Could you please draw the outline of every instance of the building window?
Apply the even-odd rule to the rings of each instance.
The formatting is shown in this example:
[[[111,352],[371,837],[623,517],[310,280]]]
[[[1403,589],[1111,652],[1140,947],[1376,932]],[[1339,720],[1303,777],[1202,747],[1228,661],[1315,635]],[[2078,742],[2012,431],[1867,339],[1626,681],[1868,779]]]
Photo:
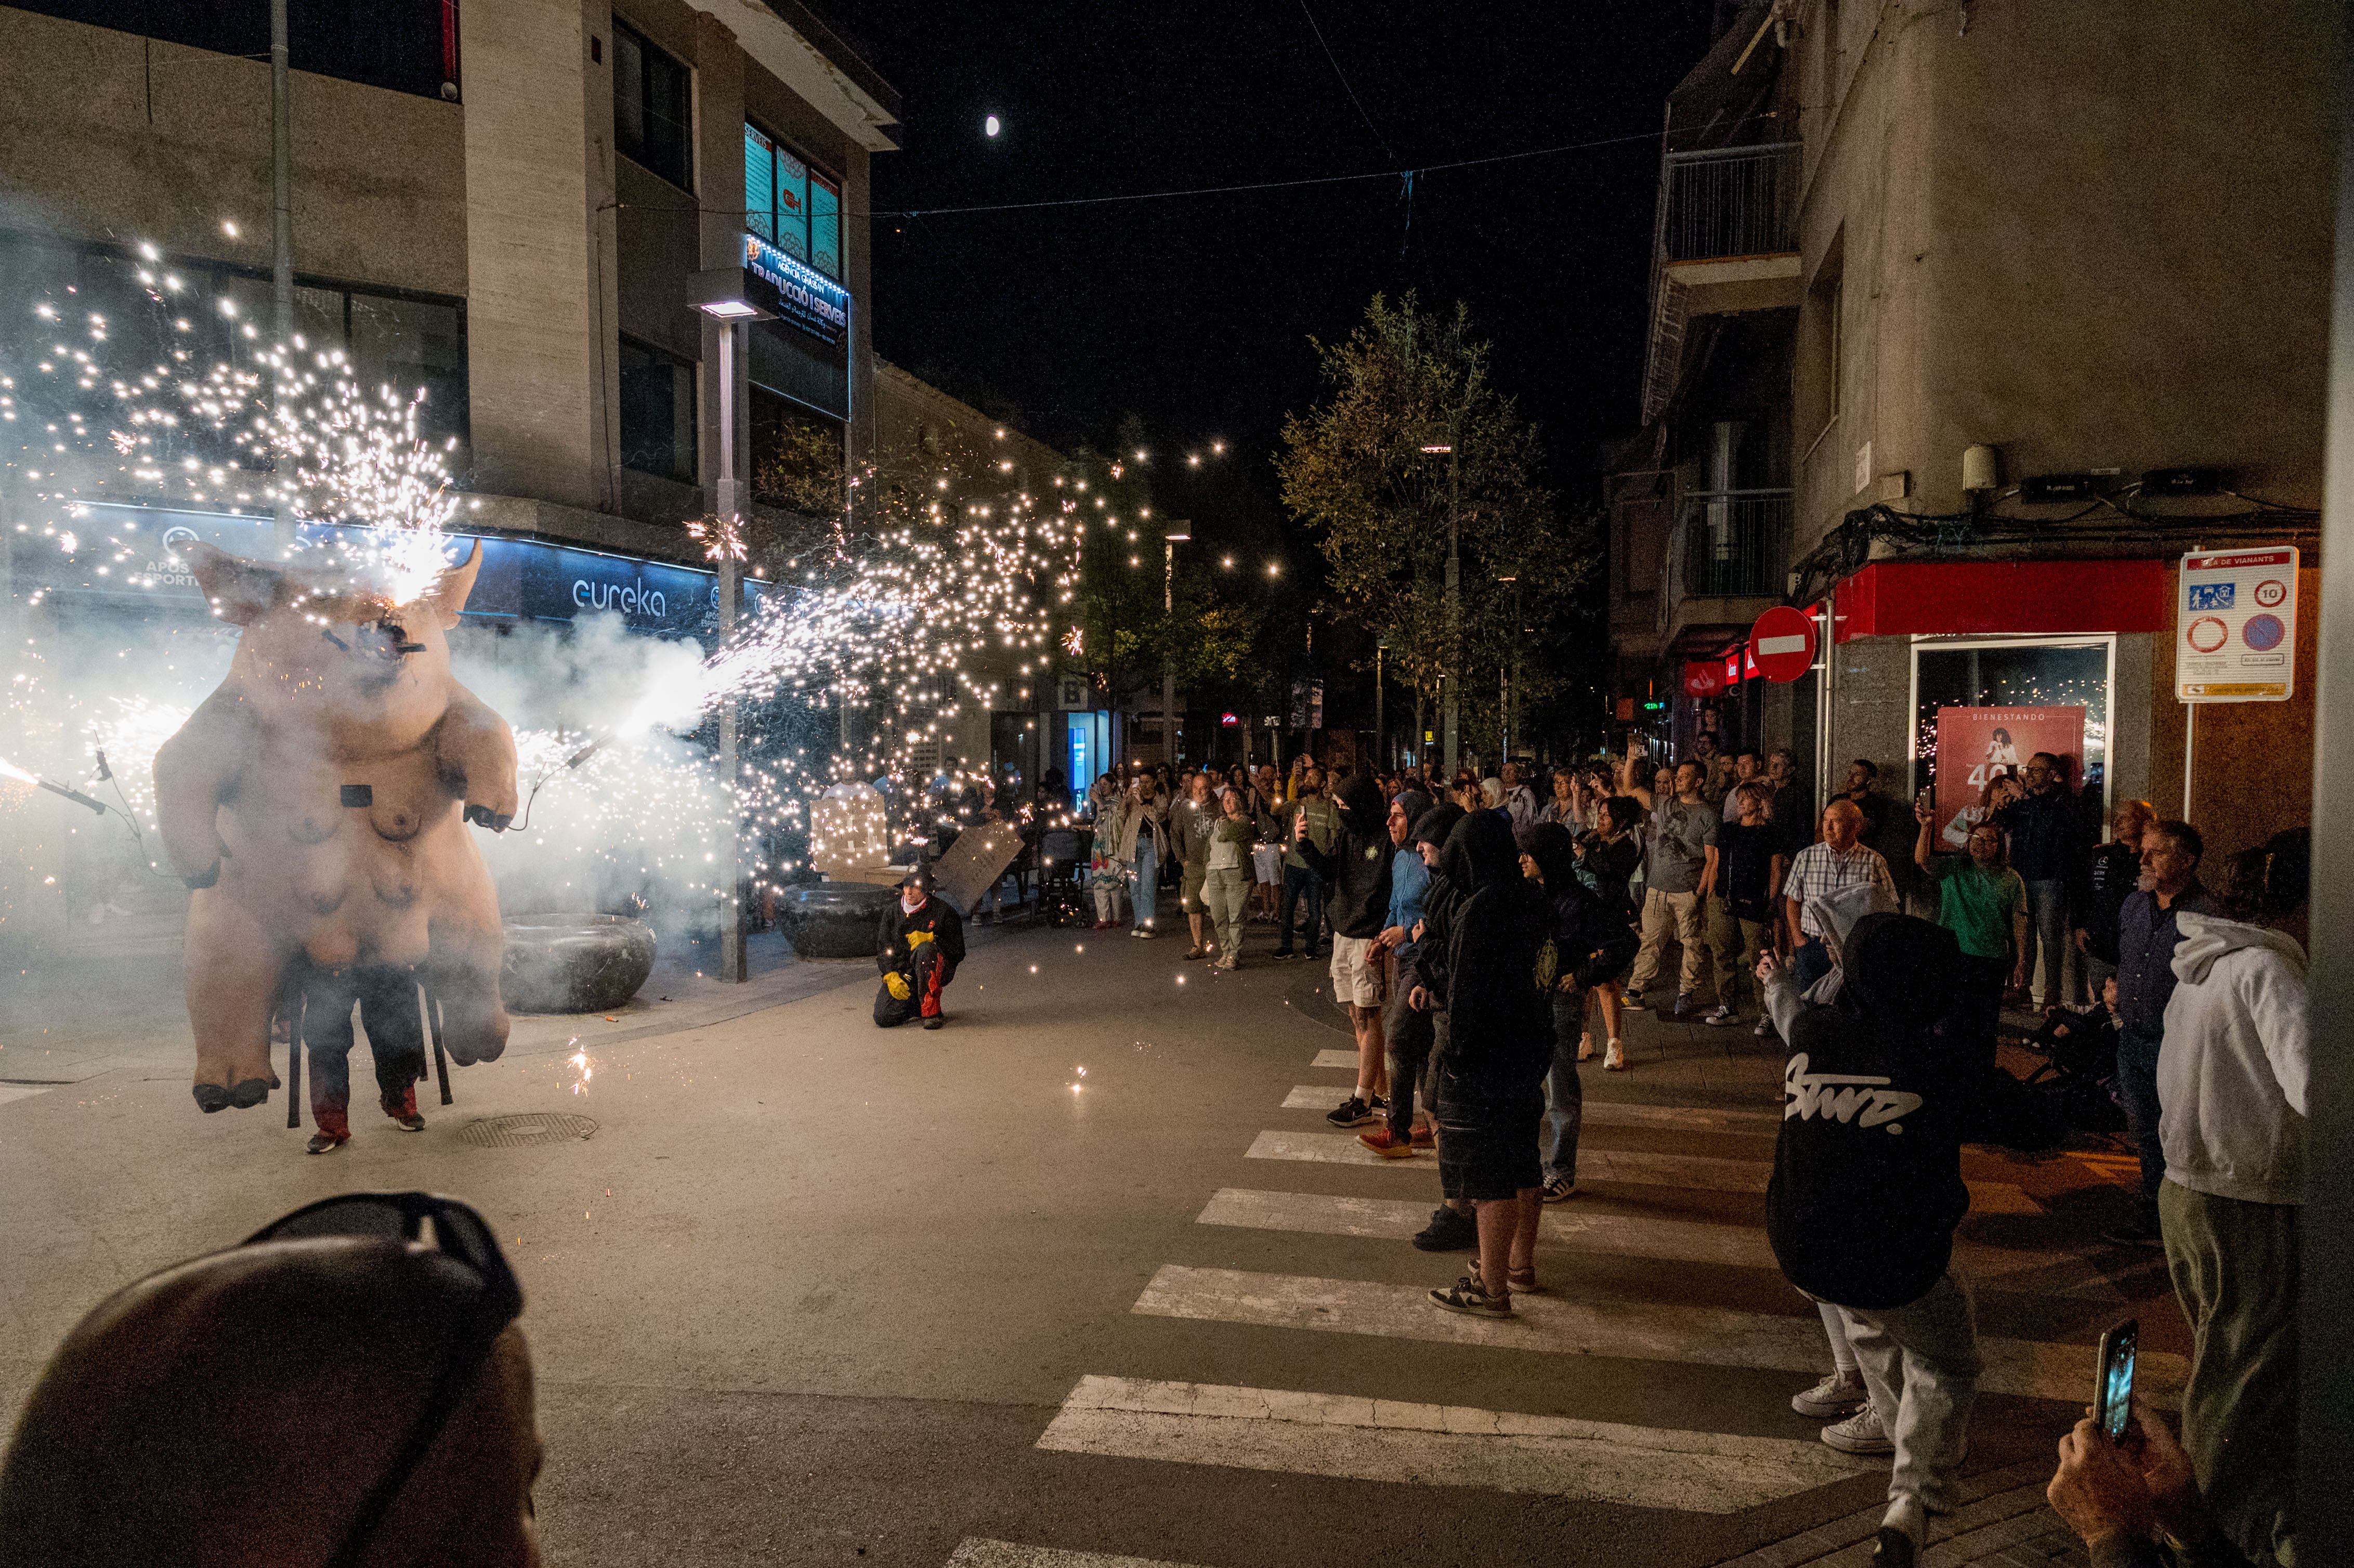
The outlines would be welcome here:
[[[691,77],[687,68],[616,18],[613,37],[615,143],[618,151],[665,180],[685,189],[692,189],[691,136],[692,132]]]
[[[746,124],[747,228],[828,276],[839,279],[842,270],[841,251],[840,190],[837,183],[812,169],[775,139],[750,123]]]
[[[694,482],[696,471],[695,366],[655,348],[625,337],[619,344],[620,436],[624,466],[684,482]]]

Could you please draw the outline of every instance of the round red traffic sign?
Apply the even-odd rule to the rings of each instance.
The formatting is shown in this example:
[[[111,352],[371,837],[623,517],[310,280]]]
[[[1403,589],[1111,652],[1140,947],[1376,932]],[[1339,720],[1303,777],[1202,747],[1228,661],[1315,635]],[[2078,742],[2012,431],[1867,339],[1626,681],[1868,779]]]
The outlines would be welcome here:
[[[1819,646],[1814,618],[1796,608],[1778,606],[1763,612],[1755,624],[1748,647],[1759,675],[1770,682],[1787,683],[1800,679],[1813,665]]]

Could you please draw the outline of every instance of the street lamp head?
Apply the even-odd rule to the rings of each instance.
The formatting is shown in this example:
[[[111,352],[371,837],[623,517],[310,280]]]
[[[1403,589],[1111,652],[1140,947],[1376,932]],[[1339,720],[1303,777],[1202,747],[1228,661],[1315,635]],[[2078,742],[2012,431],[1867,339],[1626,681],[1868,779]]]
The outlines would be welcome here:
[[[774,313],[751,301],[746,289],[744,270],[741,267],[712,269],[696,272],[690,281],[688,305],[716,320],[728,323],[758,319],[773,319]]]
[[[1189,542],[1191,538],[1190,530],[1186,531],[1172,531],[1164,533],[1164,539],[1170,542]]]
[[[1420,450],[1426,454],[1450,454],[1453,450],[1451,443],[1425,443]]]

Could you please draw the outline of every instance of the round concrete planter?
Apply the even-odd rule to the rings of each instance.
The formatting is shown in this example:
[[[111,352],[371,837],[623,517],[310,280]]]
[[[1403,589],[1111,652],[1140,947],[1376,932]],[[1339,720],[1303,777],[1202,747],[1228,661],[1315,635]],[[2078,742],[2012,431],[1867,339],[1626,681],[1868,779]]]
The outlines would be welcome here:
[[[506,1007],[525,1014],[608,1012],[627,1002],[645,982],[655,960],[656,942],[652,930],[638,919],[607,915],[563,913],[509,916],[505,921],[502,991]]]
[[[858,883],[830,883],[792,889],[778,901],[777,915],[797,956],[807,958],[872,958],[876,950],[877,932],[884,909],[899,895],[896,887]]]

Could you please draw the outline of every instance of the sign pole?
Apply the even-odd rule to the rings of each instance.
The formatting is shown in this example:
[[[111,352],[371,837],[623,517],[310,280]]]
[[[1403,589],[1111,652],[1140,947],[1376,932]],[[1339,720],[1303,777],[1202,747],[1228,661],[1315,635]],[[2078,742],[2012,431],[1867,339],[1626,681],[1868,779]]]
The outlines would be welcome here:
[[[2192,803],[2195,719],[2200,705],[2195,703],[2185,704],[2186,709],[2184,747],[2185,751],[2181,811],[2183,821],[2192,821]]]

